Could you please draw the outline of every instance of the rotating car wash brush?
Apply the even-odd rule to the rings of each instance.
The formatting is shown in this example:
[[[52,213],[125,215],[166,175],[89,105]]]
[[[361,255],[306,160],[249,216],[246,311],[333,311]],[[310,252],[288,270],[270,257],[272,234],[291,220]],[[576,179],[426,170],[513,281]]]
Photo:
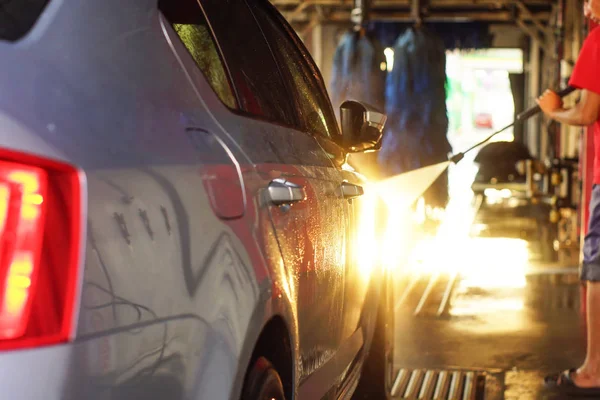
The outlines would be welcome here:
[[[387,77],[386,92],[386,113],[388,117],[382,147],[377,157],[379,166],[384,173],[391,176],[444,161],[452,150],[447,135],[449,123],[446,101],[446,49],[443,41],[436,32],[423,25],[418,24],[408,29],[398,38],[393,46],[393,67]],[[449,199],[448,174],[442,171],[422,195],[428,207],[444,209]]]

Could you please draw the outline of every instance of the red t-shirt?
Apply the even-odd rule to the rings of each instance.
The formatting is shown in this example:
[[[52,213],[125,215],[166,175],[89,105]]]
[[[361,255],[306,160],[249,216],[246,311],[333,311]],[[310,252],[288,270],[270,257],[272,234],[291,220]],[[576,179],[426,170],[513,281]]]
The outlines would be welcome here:
[[[576,64],[571,78],[569,84],[579,89],[585,89],[600,94],[600,29],[594,29],[589,35],[585,41]],[[594,159],[594,171],[593,184],[600,184],[600,120],[593,125],[592,130],[594,137],[595,156]]]

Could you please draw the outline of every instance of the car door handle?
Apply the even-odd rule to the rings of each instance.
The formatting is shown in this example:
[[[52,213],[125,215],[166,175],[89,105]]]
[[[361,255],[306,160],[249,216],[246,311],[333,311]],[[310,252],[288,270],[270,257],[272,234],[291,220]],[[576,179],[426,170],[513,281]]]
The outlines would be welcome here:
[[[274,205],[284,205],[304,201],[306,198],[306,193],[303,187],[281,178],[277,178],[270,182],[267,190],[270,202]]]
[[[341,186],[341,188],[342,196],[346,199],[352,199],[363,195],[364,194],[364,190],[362,186],[357,185],[347,182],[343,182]]]

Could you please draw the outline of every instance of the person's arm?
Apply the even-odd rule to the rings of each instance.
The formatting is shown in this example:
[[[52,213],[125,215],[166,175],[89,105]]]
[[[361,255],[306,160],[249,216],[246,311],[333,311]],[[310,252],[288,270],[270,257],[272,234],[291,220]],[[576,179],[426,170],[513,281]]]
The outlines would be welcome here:
[[[565,109],[559,96],[551,90],[547,90],[537,101],[538,105],[547,116],[561,123],[576,126],[589,126],[596,122],[600,117],[600,94],[587,90],[581,90],[581,100],[572,108]]]

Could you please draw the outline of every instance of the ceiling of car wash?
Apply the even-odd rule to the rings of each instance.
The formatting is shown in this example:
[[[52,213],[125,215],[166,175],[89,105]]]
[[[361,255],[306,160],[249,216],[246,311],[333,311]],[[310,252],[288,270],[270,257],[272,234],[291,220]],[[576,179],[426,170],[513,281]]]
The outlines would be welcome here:
[[[398,34],[415,23],[415,15],[419,14],[424,23],[442,38],[447,49],[478,49],[492,47],[493,36],[490,32],[490,26],[509,25],[516,28],[528,36],[534,38],[547,36],[551,21],[557,20],[560,9],[557,1],[549,0],[370,0],[368,5],[369,11],[367,29],[375,34],[384,46],[389,46],[397,38]],[[270,0],[295,27],[302,36],[302,32],[310,32],[314,26],[323,23],[346,25],[351,22],[351,12],[355,5],[356,0]]]
[[[519,20],[536,24],[544,24],[552,17],[555,1],[549,0],[432,0],[420,3],[424,18],[431,22],[469,22],[473,21],[494,22],[511,22]],[[320,20],[332,22],[346,22],[350,20],[350,13],[354,5],[352,1],[344,0],[272,0],[273,4],[279,8],[287,19],[293,22],[298,22],[311,20],[313,12],[317,13]],[[411,11],[415,0],[372,0],[371,5],[370,19],[375,21],[398,22],[410,22],[415,20]]]

